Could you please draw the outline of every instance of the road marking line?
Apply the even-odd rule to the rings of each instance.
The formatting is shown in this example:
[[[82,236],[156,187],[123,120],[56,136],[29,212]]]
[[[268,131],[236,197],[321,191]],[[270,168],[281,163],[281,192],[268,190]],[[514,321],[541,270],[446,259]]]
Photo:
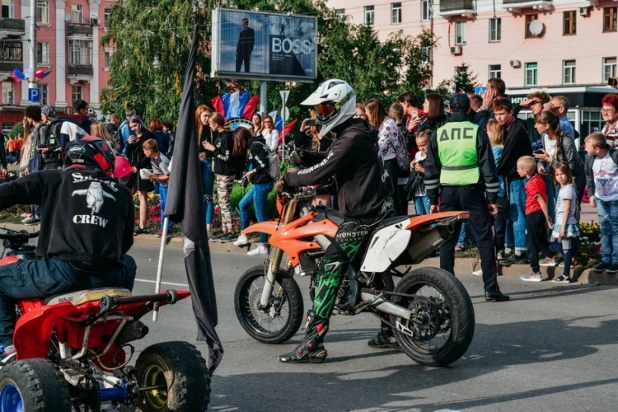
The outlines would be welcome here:
[[[187,284],[178,283],[166,282],[161,282],[162,285],[180,286],[183,287],[189,287],[189,285]],[[135,281],[143,282],[148,283],[155,283],[157,282],[153,280],[139,279],[135,279]]]

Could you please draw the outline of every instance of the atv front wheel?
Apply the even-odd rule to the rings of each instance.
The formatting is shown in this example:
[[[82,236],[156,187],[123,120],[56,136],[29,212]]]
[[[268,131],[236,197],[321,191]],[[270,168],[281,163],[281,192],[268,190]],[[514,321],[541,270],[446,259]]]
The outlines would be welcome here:
[[[27,359],[10,364],[2,369],[2,377],[0,381],[0,411],[8,411],[71,412],[72,407],[68,384],[59,370],[49,361],[45,359]]]
[[[206,411],[210,398],[210,376],[204,359],[195,346],[185,342],[176,341],[152,345],[143,351],[136,362],[136,375],[139,392],[139,399],[138,408],[144,412],[166,412],[170,411],[183,412]]]

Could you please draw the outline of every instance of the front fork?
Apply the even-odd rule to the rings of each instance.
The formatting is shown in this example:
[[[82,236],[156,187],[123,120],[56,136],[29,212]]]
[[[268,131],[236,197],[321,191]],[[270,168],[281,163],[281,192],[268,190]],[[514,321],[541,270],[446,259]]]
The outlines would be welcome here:
[[[283,258],[283,250],[274,246],[271,251],[272,257],[270,260],[270,265],[267,266],[266,275],[266,281],[261,296],[260,303],[262,307],[266,307],[270,300],[276,277],[279,273],[280,269],[280,265]],[[286,209],[283,221],[280,226],[284,226],[293,221],[295,217],[296,209],[298,203],[296,199],[292,199],[287,206]]]

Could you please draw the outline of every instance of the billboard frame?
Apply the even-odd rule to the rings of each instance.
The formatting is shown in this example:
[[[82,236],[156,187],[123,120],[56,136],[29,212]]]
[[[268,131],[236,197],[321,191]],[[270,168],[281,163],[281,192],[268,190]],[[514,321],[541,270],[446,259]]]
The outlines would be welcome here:
[[[212,24],[211,30],[212,34],[211,41],[212,46],[211,61],[211,68],[210,77],[215,78],[264,81],[307,83],[312,83],[317,80],[318,60],[317,38],[318,20],[317,16],[310,16],[294,14],[267,12],[225,8],[218,8],[212,9]],[[278,16],[302,18],[315,20],[316,40],[316,45],[314,67],[314,75],[311,77],[303,77],[283,75],[263,74],[240,72],[221,71],[221,52],[220,48],[221,36],[221,12],[225,11],[242,12],[272,16],[273,15]]]

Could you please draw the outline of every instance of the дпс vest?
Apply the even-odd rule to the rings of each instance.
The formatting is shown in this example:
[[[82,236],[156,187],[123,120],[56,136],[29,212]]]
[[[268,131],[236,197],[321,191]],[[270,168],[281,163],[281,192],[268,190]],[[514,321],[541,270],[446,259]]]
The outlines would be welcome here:
[[[477,152],[477,146],[478,126],[468,121],[463,122],[454,122],[448,123],[437,130],[437,136],[438,152],[442,168],[440,176],[440,184],[448,186],[459,186],[474,185],[479,182],[480,173]]]

